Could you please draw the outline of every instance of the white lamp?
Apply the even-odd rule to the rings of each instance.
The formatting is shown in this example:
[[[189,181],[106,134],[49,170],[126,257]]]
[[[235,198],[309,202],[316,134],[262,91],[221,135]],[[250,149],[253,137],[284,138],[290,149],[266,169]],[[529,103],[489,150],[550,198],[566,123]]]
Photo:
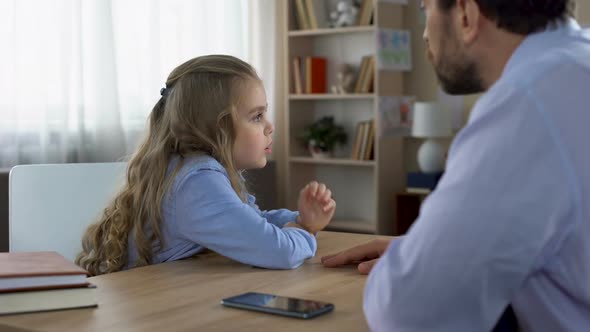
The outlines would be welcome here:
[[[439,138],[451,136],[451,121],[449,112],[444,108],[439,106],[439,104],[430,102],[416,102],[414,106],[413,122],[412,127],[412,136],[426,139],[421,145],[418,151],[418,162],[420,169],[423,173],[436,173],[444,171],[445,150],[443,146],[436,138]]]

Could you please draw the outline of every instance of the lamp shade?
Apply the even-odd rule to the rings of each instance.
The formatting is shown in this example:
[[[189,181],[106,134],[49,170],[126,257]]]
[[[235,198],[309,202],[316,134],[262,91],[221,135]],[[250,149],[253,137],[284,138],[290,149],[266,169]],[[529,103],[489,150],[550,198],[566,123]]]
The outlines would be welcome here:
[[[451,121],[450,114],[446,108],[438,106],[439,104],[431,102],[416,102],[414,106],[414,110],[412,128],[412,136],[417,137],[431,138],[432,137],[446,137],[451,136],[452,132],[451,127]]]

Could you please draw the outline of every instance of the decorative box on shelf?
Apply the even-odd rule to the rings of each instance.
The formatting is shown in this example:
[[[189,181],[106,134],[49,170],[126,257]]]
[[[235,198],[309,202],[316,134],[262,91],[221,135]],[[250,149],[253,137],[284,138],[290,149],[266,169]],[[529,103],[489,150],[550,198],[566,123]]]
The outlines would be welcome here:
[[[434,173],[408,172],[406,180],[406,192],[419,193],[429,193],[434,190],[438,182],[442,176],[443,172]]]

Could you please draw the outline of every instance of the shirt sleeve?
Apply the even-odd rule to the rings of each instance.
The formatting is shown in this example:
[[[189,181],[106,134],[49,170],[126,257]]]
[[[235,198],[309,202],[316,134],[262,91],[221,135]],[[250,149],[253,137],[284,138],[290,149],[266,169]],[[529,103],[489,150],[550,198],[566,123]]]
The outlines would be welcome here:
[[[551,132],[546,118],[525,95],[507,98],[486,112],[479,115],[456,138],[449,155],[446,172],[436,189],[423,203],[419,216],[403,240],[394,240],[368,277],[364,298],[364,310],[372,331],[490,331],[502,313],[529,275],[540,269],[545,259],[552,254],[564,236],[558,224],[572,213],[573,194],[568,185],[568,177],[558,136]]]
[[[256,198],[252,195],[248,194],[248,203],[260,216],[264,218],[270,223],[278,227],[282,228],[286,223],[291,222],[296,222],[299,212],[286,209],[268,210],[261,211],[256,203]]]
[[[304,260],[314,256],[317,248],[316,238],[302,229],[288,227],[283,229],[269,222],[249,205],[241,201],[232,188],[228,178],[220,171],[207,169],[195,172],[182,181],[178,189],[175,209],[179,235],[186,240],[203,246],[220,254],[243,263],[265,268],[286,269],[296,268],[302,264]]]

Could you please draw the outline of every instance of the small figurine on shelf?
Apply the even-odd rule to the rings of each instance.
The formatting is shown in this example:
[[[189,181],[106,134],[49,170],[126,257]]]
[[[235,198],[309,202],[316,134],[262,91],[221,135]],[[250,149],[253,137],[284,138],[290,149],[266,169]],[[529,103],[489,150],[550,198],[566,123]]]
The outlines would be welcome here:
[[[356,25],[358,12],[358,8],[350,1],[339,1],[336,5],[336,9],[330,13],[330,26],[334,28],[342,27],[347,26],[352,26]]]
[[[347,136],[344,128],[334,123],[334,118],[331,116],[325,116],[315,122],[306,128],[302,136],[303,141],[313,158],[329,158],[333,156],[334,148],[339,144],[345,144],[347,140]]]
[[[336,85],[331,86],[332,93],[339,94],[346,94],[352,92],[354,80],[355,72],[352,66],[348,64],[344,63],[338,66],[336,77]]]

